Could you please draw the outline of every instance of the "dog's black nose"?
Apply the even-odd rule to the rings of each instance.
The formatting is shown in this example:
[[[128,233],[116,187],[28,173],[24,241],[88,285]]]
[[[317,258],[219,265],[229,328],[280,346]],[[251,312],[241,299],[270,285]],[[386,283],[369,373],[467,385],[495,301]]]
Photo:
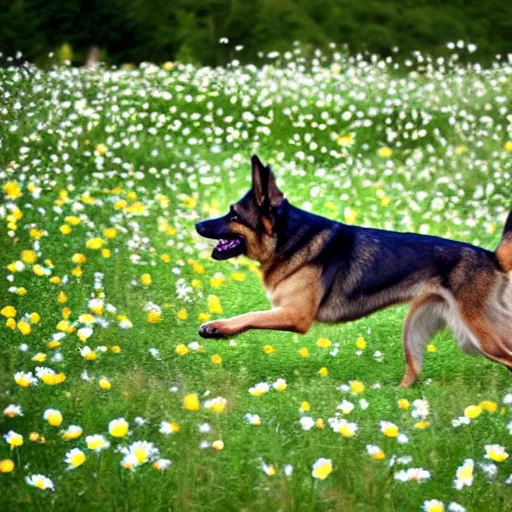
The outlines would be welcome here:
[[[196,230],[199,235],[204,236],[205,231],[204,222],[199,222],[195,224],[195,226]]]

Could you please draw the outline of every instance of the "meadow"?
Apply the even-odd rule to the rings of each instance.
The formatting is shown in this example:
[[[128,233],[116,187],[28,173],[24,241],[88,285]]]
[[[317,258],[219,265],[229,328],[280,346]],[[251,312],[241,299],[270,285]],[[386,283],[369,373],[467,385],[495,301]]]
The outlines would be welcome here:
[[[512,511],[512,373],[484,358],[461,355],[449,331],[437,335],[428,347],[421,380],[411,389],[396,389],[405,368],[400,334],[407,306],[396,307],[346,325],[317,325],[305,335],[252,330],[232,340],[202,340],[196,332],[203,321],[268,307],[257,264],[244,258],[215,263],[210,256],[212,244],[196,235],[194,222],[222,213],[250,187],[250,155],[256,153],[272,167],[290,203],[346,223],[449,237],[495,249],[512,198],[512,67],[510,56],[498,58],[490,67],[462,63],[458,56],[474,49],[459,45],[446,60],[416,53],[403,62],[366,55],[349,56],[335,48],[308,61],[297,51],[270,54],[262,68],[233,62],[220,69],[172,63],[81,70],[64,65],[45,72],[33,67],[0,69],[0,491],[2,510],[200,511]]]

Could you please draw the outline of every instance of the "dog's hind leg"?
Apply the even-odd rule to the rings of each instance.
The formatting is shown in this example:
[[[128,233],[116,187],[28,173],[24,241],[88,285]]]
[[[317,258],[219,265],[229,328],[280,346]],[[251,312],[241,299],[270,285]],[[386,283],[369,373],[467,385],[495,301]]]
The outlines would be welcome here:
[[[406,369],[400,387],[407,387],[412,385],[417,379],[421,371],[424,355],[424,348],[434,334],[445,327],[445,315],[449,307],[441,296],[435,295],[428,295],[420,298],[413,302],[406,318],[403,334],[403,340],[406,363]]]

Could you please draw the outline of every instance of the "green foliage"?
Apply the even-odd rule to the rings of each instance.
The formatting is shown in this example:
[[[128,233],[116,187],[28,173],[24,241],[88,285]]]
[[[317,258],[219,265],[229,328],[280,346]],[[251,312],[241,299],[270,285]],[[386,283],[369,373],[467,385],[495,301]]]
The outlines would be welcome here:
[[[47,54],[67,42],[76,50],[76,63],[84,63],[89,46],[104,48],[113,63],[174,60],[211,65],[222,65],[234,57],[245,62],[257,62],[259,52],[290,49],[295,41],[325,49],[330,42],[347,44],[352,51],[369,50],[386,56],[396,46],[405,56],[414,50],[444,55],[446,42],[462,40],[477,44],[479,61],[489,61],[494,55],[510,51],[509,39],[512,32],[512,3],[495,0],[463,2],[459,0],[368,0],[361,2],[342,0],[255,0],[251,3],[239,0],[118,0],[81,2],[77,0],[56,0],[48,3],[41,0],[14,0],[0,10],[0,51],[6,56],[21,51],[31,60],[43,61]],[[218,44],[221,37],[229,38],[230,45]],[[243,51],[234,53],[235,45],[244,45]]]

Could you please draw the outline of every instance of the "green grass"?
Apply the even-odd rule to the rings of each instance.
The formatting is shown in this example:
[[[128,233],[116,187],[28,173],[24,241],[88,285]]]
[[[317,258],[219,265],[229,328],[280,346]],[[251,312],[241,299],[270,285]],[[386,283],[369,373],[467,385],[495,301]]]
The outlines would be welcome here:
[[[223,310],[215,319],[269,307],[255,266],[245,258],[221,263],[209,259],[211,245],[195,235],[194,222],[227,209],[250,185],[249,156],[255,151],[272,166],[290,202],[338,220],[404,231],[422,231],[496,248],[512,194],[511,157],[504,145],[512,138],[510,120],[510,65],[501,63],[489,70],[455,65],[394,70],[340,56],[341,73],[324,58],[302,70],[293,68],[300,60],[262,68],[197,69],[178,65],[171,73],[148,65],[140,69],[86,71],[61,68],[50,73],[1,70],[0,97],[7,99],[0,111],[0,190],[4,188],[0,212],[0,308],[15,306],[17,321],[36,311],[42,318],[26,336],[0,317],[0,412],[10,404],[21,405],[23,417],[0,416],[0,459],[13,459],[15,471],[0,475],[2,510],[189,510],[420,511],[426,500],[454,501],[470,510],[510,510],[512,458],[496,463],[497,475],[491,479],[482,468],[486,445],[499,444],[511,453],[512,438],[508,430],[512,409],[502,402],[511,389],[510,372],[484,359],[461,355],[449,332],[434,338],[419,384],[408,390],[395,389],[405,369],[400,334],[407,307],[396,307],[346,325],[315,325],[307,335],[256,331],[238,336],[234,343],[198,339],[199,314],[208,312],[208,296],[217,295]],[[161,473],[147,461],[131,471],[121,466],[122,455],[117,449],[142,440],[152,442],[172,465]],[[65,374],[65,382],[52,386],[43,383],[25,388],[15,384],[14,373],[33,371],[40,365]],[[104,309],[86,342],[79,341],[76,330],[93,294],[104,293]],[[346,419],[358,425],[357,435],[348,439],[330,429],[328,421],[345,398],[356,406]],[[400,398],[429,400],[428,429],[415,429],[418,419],[397,407]],[[467,426],[453,427],[451,421],[484,400],[497,403],[496,413],[484,412]],[[8,267],[30,248],[51,275],[36,276],[30,263],[18,273]],[[474,483],[458,492],[453,486],[456,470],[467,459],[475,460]],[[409,467],[428,469],[432,478],[422,483],[396,481],[394,474]],[[71,331],[54,350],[46,345],[59,331],[63,307],[70,307]],[[254,397],[247,390],[259,382],[271,382],[285,378],[288,388]],[[383,435],[378,422],[393,421],[410,440],[405,445]],[[324,481],[312,478],[312,464],[321,457],[332,459],[333,471]],[[129,435],[121,440],[108,435],[109,421],[122,417],[130,423]],[[53,480],[55,492],[28,487],[25,476],[42,473]],[[112,445],[98,455],[87,448],[86,436],[101,433]],[[71,448],[82,448],[87,461],[70,471],[63,459]],[[227,400],[226,410],[218,415],[204,408],[204,401],[219,396]],[[42,417],[48,408],[58,409],[63,417],[62,427],[51,427]],[[194,412],[183,409],[183,397],[189,393],[198,393],[202,409]],[[12,430],[24,436],[24,446],[11,450],[2,435]],[[303,431],[299,419],[306,415],[323,420],[326,427]],[[103,236],[110,258],[86,247],[86,241]],[[59,432],[71,425],[79,425],[84,433],[76,440],[65,441]],[[365,391],[358,396],[337,389],[355,379],[364,383]],[[72,276],[74,253],[86,254],[82,277]],[[161,420],[178,422],[180,431],[166,436],[158,432]],[[147,319],[147,303],[161,307],[161,322],[152,325]],[[379,445],[386,459],[376,462],[365,452],[368,444]],[[68,235],[59,230],[70,214],[81,219]],[[9,198],[5,184],[19,183],[21,197]],[[99,354],[96,360],[85,360],[79,350],[86,345]],[[261,426],[251,426],[243,417],[249,412],[261,416]],[[121,330],[117,314],[127,315],[134,327]],[[342,148],[336,136],[351,134],[354,143]],[[175,347],[195,342],[188,354],[180,357]],[[118,236],[107,241],[102,229],[115,226]],[[222,439],[223,451],[199,445]],[[334,343],[328,350],[315,345],[321,336]],[[98,381],[105,376],[112,384],[111,390],[101,390]],[[391,158],[378,157],[378,148],[390,146]],[[30,228],[47,231],[37,242],[30,234]],[[139,284],[144,272],[153,277],[150,287]],[[405,455],[413,458],[408,465],[390,462]],[[260,464],[274,465],[276,475],[268,476]],[[226,278],[218,288],[211,281],[218,272]],[[362,336],[367,348],[359,354],[355,341]],[[144,212],[129,211],[136,200],[144,206]],[[44,437],[46,442],[28,440],[32,431]],[[303,400],[311,404],[310,412],[298,412]],[[31,360],[36,353],[47,354],[44,363]],[[62,290],[68,296],[65,305],[56,300]],[[202,423],[210,424],[210,433],[198,432]],[[164,219],[175,231],[158,229]],[[215,353],[223,358],[219,366],[210,361]],[[103,273],[100,287],[94,288],[97,272]],[[303,346],[310,350],[307,359],[298,354]],[[232,272],[243,273],[244,281],[232,279]],[[98,154],[98,144],[106,145],[106,155]],[[120,199],[129,209],[113,208]],[[179,321],[178,313],[184,309],[188,318]]]

